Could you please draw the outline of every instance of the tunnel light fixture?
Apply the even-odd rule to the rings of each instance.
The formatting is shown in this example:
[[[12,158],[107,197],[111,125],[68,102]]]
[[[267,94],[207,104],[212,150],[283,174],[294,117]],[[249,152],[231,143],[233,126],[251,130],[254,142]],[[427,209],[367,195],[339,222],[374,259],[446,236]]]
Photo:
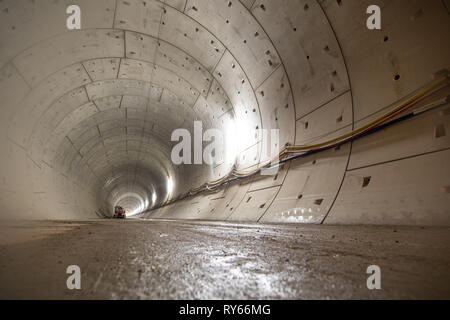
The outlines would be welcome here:
[[[173,188],[174,186],[172,178],[169,175],[167,182],[167,191],[168,197],[170,197],[173,191]]]

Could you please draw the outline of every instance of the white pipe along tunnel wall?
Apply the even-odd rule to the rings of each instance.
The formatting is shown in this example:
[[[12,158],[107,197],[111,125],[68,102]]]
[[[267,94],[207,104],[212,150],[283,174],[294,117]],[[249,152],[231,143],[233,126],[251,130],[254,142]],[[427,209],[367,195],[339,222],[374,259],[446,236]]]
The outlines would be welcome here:
[[[78,0],[69,2],[81,9],[81,29],[67,30],[67,1],[4,0],[0,2],[0,182],[1,219],[83,219],[112,216],[113,205],[119,204],[138,217],[146,218],[342,224],[450,225],[450,114],[448,78],[444,70],[449,69],[450,45],[448,38],[450,27],[449,1],[391,0],[364,1],[306,0]],[[259,135],[238,134],[248,129],[279,129],[279,147],[317,144],[345,136],[379,118],[439,79],[443,79],[439,88],[414,103],[414,116],[353,140],[282,163],[277,174],[270,176],[257,175],[232,181],[185,196],[192,190],[208,182],[229,177],[232,170],[250,172],[268,162],[263,153],[264,139]],[[180,127],[193,131],[195,121],[202,121],[203,129],[214,128],[237,131],[237,164],[175,165],[171,159],[171,133]],[[382,8],[381,30],[368,30],[366,8],[373,3]]]

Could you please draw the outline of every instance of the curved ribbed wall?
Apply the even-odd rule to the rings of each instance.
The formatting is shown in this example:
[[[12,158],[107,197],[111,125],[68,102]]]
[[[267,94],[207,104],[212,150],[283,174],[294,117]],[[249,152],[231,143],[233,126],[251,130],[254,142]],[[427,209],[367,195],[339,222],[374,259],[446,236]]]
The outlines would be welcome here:
[[[422,107],[434,103],[437,107],[423,114],[347,144],[284,164],[276,176],[256,176],[228,184],[222,188],[162,206],[193,188],[225,176],[234,168],[226,162],[213,165],[173,165],[171,134],[175,129],[185,128],[193,132],[194,121],[202,121],[204,129],[217,128],[227,132],[231,126],[241,133],[248,129],[280,129],[280,146],[311,144],[340,136],[370,122],[431,81],[433,74],[449,67],[450,47],[447,35],[450,25],[448,9],[442,1],[378,1],[382,11],[382,30],[368,30],[366,8],[374,1],[234,0],[120,0],[72,1],[81,8],[81,30],[67,30],[66,1],[45,1],[12,0],[0,2],[0,144],[2,148],[0,183],[1,218],[44,219],[80,219],[111,215],[113,205],[118,204],[143,217],[274,222],[450,225],[449,107],[442,99],[450,93],[447,87],[421,103]],[[261,152],[265,141],[260,135],[238,135],[237,169],[245,171],[261,166],[268,160]]]

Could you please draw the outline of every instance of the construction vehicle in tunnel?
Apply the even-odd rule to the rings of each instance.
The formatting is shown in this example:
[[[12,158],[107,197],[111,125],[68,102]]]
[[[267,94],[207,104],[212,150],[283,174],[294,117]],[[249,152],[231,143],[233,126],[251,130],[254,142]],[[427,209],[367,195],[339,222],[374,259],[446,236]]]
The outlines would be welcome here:
[[[125,219],[126,217],[126,213],[125,209],[124,209],[120,206],[115,206],[114,210],[114,214],[113,218],[120,219]]]

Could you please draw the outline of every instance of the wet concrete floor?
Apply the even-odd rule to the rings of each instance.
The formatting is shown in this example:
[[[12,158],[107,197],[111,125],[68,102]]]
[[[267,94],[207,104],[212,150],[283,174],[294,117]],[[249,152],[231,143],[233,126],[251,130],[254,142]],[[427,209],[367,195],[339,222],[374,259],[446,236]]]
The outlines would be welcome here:
[[[272,225],[227,223],[192,221],[128,220],[54,221],[3,223],[0,227],[0,299],[222,299],[450,299],[450,228]],[[69,290],[66,285],[68,265],[78,265],[81,270],[81,290]],[[366,272],[369,265],[378,265],[381,270],[381,290],[368,290],[366,283],[369,276]]]

